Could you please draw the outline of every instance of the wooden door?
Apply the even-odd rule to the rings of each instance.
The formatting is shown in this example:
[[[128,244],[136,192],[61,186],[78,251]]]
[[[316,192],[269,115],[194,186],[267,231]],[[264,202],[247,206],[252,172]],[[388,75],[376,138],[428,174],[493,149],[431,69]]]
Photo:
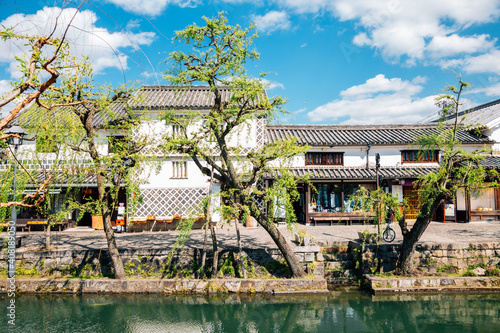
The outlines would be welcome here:
[[[420,208],[418,200],[418,189],[417,187],[409,186],[404,186],[403,189],[403,197],[407,200],[408,204],[408,208],[405,211],[405,219],[408,221],[414,221],[417,219],[418,215],[420,212]]]

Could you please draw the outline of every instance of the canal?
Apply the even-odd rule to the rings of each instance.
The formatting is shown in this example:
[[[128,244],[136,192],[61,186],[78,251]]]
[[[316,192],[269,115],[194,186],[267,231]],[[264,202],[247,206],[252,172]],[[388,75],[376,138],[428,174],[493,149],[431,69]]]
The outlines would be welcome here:
[[[324,295],[282,295],[278,296],[248,295],[191,296],[185,295],[90,295],[81,296],[65,295],[19,295],[16,299],[15,318],[15,328],[8,324],[7,310],[6,306],[10,300],[6,295],[0,296],[2,305],[0,332],[90,332],[249,332],[466,332],[500,332],[500,294],[477,294],[465,293],[429,295],[372,296],[355,289],[338,289]]]

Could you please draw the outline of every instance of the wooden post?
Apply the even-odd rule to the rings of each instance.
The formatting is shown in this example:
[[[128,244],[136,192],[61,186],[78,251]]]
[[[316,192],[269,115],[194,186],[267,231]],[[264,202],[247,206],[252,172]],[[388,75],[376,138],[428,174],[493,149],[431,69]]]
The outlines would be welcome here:
[[[378,192],[380,188],[379,181],[379,176],[380,160],[380,156],[377,152],[376,157],[376,189]],[[377,211],[378,209],[377,218],[378,240],[380,241],[380,237],[381,233],[380,227],[381,221],[380,222],[381,214],[381,202],[379,198],[378,202],[378,206]]]
[[[310,193],[310,187],[308,183],[307,186],[305,188],[305,200],[304,204],[305,208],[305,224],[310,223],[309,214]]]

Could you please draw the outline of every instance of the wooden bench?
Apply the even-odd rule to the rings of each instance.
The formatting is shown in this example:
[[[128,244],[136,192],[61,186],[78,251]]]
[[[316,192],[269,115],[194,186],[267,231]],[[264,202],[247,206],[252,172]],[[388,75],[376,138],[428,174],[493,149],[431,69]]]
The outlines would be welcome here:
[[[481,220],[486,216],[495,217],[500,217],[500,210],[484,210],[480,211],[476,210],[471,210],[471,216],[479,216]]]
[[[49,222],[45,220],[46,221],[28,221],[27,224],[28,232],[31,232],[31,228],[34,226],[39,226],[37,225],[43,226],[43,231],[46,231],[47,226],[49,226]],[[54,224],[52,225],[51,223],[51,228],[53,227],[57,228],[58,232],[63,231],[69,228],[71,222],[67,221],[62,221]]]
[[[16,231],[19,230],[23,232],[28,229],[28,227],[26,223],[16,223]],[[8,229],[10,226],[10,224],[8,223],[0,223],[0,228],[3,228]]]
[[[362,221],[363,225],[368,221],[376,219],[374,213],[361,214],[363,213],[353,214],[347,213],[343,214],[339,213],[335,215],[325,216],[312,216],[310,219],[312,223],[316,226],[318,222],[330,222],[330,226],[332,226],[334,221],[341,222],[345,221],[346,225],[352,225],[352,221]]]

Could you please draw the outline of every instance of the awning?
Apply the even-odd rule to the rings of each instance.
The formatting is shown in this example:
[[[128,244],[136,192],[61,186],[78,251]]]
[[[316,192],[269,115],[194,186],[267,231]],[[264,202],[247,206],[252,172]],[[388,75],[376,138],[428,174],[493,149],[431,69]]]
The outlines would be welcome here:
[[[295,177],[303,177],[308,174],[311,180],[318,179],[327,180],[375,180],[376,176],[376,168],[354,167],[301,167],[289,169]],[[437,170],[437,166],[416,167],[381,167],[379,170],[379,176],[388,179],[404,179],[415,178]]]

